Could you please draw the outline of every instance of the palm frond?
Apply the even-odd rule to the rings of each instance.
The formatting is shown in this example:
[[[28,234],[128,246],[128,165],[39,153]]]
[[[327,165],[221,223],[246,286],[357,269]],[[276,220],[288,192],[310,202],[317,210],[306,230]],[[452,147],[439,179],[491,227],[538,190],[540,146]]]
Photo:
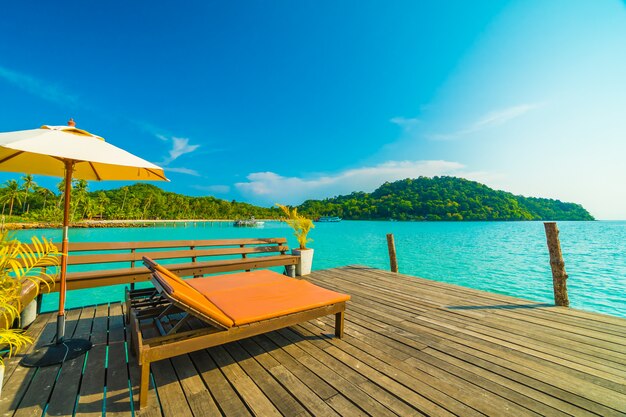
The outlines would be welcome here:
[[[33,340],[31,337],[24,334],[23,330],[19,329],[10,329],[6,330],[0,330],[0,341],[7,346],[8,354],[9,358],[27,346],[32,344]],[[4,364],[3,360],[0,356],[0,364]]]
[[[4,318],[8,326],[20,317],[22,282],[27,281],[34,283],[39,294],[39,289],[50,290],[58,275],[59,256],[58,249],[52,242],[46,239],[32,238],[32,246],[25,245],[5,233],[0,233],[0,317]],[[0,329],[0,344],[8,347],[10,356],[33,341],[26,335],[19,329]]]

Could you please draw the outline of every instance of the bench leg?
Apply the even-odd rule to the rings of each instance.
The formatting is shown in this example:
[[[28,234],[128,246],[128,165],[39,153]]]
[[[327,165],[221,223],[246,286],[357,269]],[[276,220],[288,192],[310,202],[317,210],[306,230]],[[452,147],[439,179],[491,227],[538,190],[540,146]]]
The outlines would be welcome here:
[[[139,401],[139,409],[144,408],[147,404],[150,376],[150,362],[145,362],[140,366],[141,370],[140,388]]]
[[[335,316],[335,334],[337,338],[341,338],[343,337],[344,327],[344,317],[345,313],[343,310],[342,312],[336,313]]]
[[[285,268],[286,276],[294,278],[296,277],[296,269],[295,265],[286,265]]]

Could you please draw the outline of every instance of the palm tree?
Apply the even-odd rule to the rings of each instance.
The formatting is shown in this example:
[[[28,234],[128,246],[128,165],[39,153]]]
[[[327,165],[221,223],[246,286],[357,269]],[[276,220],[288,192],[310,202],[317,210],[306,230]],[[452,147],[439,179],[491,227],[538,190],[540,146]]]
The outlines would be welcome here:
[[[10,211],[9,216],[13,215],[12,214],[13,208],[16,201],[20,204],[22,193],[20,187],[17,180],[11,179],[6,182],[5,192],[2,198],[3,202],[6,203],[8,202],[10,206]]]
[[[59,192],[59,199],[57,203],[57,207],[61,207],[61,205],[64,199],[65,185],[65,180],[63,179],[57,184],[57,188]]]
[[[122,213],[123,212],[127,196],[129,189],[128,185],[120,188],[124,191],[124,196],[121,208]]]
[[[27,200],[31,189],[36,189],[37,185],[33,178],[32,174],[27,174],[22,177],[23,184],[22,187],[24,189],[25,193],[22,210],[23,213],[29,211],[29,205],[27,209]]]
[[[48,197],[53,196],[54,196],[54,193],[48,189],[44,187],[37,187],[36,190],[36,192],[44,198],[43,204],[43,208],[41,209],[45,209],[47,200]]]
[[[88,184],[86,180],[80,180],[74,181],[72,193],[74,197],[72,202],[75,203],[72,213],[73,219],[77,210],[81,205],[85,205],[87,198]]]
[[[97,209],[99,213],[101,219],[105,218],[104,217],[104,213],[105,207],[109,205],[110,201],[105,192],[101,191],[99,191],[97,195]]]

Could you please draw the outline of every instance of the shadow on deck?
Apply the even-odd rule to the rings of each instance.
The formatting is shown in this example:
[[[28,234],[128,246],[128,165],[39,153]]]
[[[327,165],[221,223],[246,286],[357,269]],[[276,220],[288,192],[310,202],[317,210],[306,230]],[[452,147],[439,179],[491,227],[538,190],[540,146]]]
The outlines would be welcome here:
[[[626,319],[556,307],[358,266],[314,272],[309,279],[316,284],[353,295],[346,312],[345,339],[333,338],[333,316],[278,331],[152,364],[152,383],[148,407],[139,411],[133,410],[138,394],[139,370],[127,344],[129,333],[123,319],[123,305],[116,303],[69,310],[66,334],[91,339],[95,346],[88,354],[60,366],[32,369],[16,366],[20,357],[7,361],[4,387],[0,404],[1,416],[44,415],[170,416],[249,415],[272,416],[337,415],[341,416],[442,415],[476,416],[483,415],[587,415],[622,416],[626,414]],[[40,345],[50,342],[55,332],[55,315],[45,313],[28,329]]]

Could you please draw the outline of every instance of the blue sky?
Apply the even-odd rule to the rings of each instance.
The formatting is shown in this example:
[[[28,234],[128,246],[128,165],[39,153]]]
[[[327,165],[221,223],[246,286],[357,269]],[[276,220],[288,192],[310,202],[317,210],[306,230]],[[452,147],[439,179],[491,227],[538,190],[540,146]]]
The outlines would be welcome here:
[[[208,195],[269,206],[276,202],[297,204],[308,198],[320,198],[357,191],[371,191],[385,181],[425,175],[456,175],[517,194],[554,198],[581,203],[599,219],[626,219],[626,7],[622,1],[551,0],[490,1],[384,1],[159,2],[12,2],[4,5],[0,20],[0,131],[29,129],[45,124],[63,124],[72,116],[80,127],[102,136],[110,142],[164,167],[171,182],[157,186],[189,195]],[[120,182],[92,182],[91,189],[120,187]],[[58,180],[38,177],[38,184],[53,187]],[[15,176],[2,173],[1,182]]]

